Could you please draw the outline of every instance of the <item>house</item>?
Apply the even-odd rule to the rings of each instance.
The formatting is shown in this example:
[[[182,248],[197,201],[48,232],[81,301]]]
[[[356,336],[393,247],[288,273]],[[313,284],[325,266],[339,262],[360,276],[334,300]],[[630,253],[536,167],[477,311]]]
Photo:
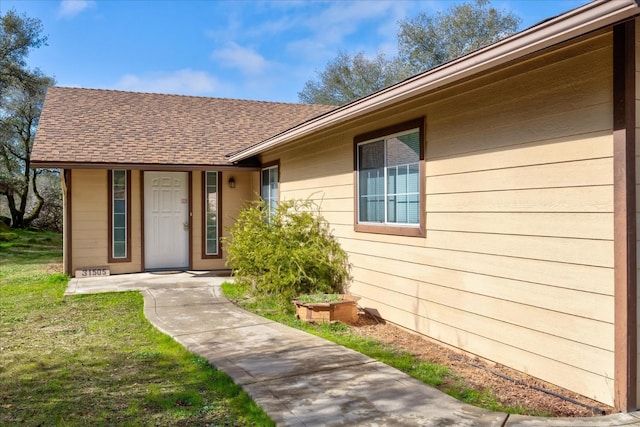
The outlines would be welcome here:
[[[260,141],[330,109],[326,106],[291,104],[55,87],[48,90],[32,158],[41,167],[63,168],[64,207],[64,265],[67,273],[74,274],[78,269],[90,267],[108,267],[112,273],[128,273],[154,269],[225,269],[225,264],[220,239],[225,228],[231,225],[227,222],[246,202],[260,193],[260,164],[251,161],[234,164],[224,156],[229,152]],[[274,198],[278,192],[273,181]]]
[[[468,55],[339,108],[61,88],[52,88],[47,96],[32,157],[34,167],[62,168],[65,193],[65,267],[69,274],[82,267],[108,266],[114,274],[160,268],[223,269],[224,253],[218,239],[244,202],[260,194],[267,200],[316,197],[353,265],[352,293],[391,322],[460,349],[525,372],[628,412],[639,407],[638,354],[637,188],[636,119],[640,7],[632,0],[597,0]]]

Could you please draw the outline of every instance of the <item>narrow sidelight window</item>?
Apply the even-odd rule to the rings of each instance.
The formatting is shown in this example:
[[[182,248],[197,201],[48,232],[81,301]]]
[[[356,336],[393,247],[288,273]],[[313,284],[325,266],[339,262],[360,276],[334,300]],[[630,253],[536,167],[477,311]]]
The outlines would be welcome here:
[[[125,170],[113,170],[109,172],[109,203],[110,213],[109,217],[110,245],[110,251],[109,262],[130,261],[130,172]]]
[[[219,213],[220,209],[221,195],[219,184],[221,181],[221,173],[213,171],[208,171],[203,173],[203,188],[204,192],[203,209],[203,258],[213,258],[220,257],[219,242],[220,244],[221,227]]]
[[[279,197],[278,193],[279,173],[279,169],[278,165],[274,165],[262,169],[261,180],[261,196],[268,208],[269,218],[273,216],[278,206]]]

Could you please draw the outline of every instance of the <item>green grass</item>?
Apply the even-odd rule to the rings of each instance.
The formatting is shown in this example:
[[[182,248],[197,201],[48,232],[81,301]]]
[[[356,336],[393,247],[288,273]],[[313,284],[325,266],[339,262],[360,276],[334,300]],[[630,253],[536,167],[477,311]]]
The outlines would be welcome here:
[[[222,286],[223,292],[230,299],[250,311],[278,322],[324,338],[369,356],[399,370],[468,404],[491,410],[509,413],[526,415],[549,416],[550,414],[532,410],[522,406],[506,406],[497,401],[490,389],[477,390],[471,387],[461,378],[457,376],[447,367],[426,361],[420,360],[408,352],[397,350],[391,345],[368,338],[354,335],[348,326],[341,323],[321,323],[317,324],[304,322],[296,318],[294,314],[293,304],[289,304],[283,307],[280,299],[264,297],[259,298],[249,297],[250,293],[248,289],[233,283],[226,282]]]
[[[326,303],[342,301],[341,300],[340,294],[334,293],[330,294],[316,293],[314,294],[305,294],[298,297],[299,301],[306,303]]]
[[[110,425],[269,426],[274,424],[262,410],[225,374],[212,367],[206,360],[187,351],[179,344],[153,327],[143,316],[143,297],[137,292],[62,297],[69,277],[50,271],[61,263],[60,235],[17,230],[18,239],[0,242],[0,385],[0,425]]]

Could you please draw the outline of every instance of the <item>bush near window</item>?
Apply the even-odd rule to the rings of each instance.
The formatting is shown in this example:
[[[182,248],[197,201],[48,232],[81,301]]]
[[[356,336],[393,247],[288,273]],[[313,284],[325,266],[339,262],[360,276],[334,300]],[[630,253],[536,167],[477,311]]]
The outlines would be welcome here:
[[[224,239],[227,251],[227,264],[232,270],[238,284],[249,287],[255,296],[269,296],[288,301],[301,294],[318,293],[344,293],[350,277],[350,268],[347,255],[332,234],[327,221],[321,216],[319,207],[310,200],[289,200],[280,202],[276,211],[269,217],[266,203],[262,200],[250,204],[241,211],[228,237]]]

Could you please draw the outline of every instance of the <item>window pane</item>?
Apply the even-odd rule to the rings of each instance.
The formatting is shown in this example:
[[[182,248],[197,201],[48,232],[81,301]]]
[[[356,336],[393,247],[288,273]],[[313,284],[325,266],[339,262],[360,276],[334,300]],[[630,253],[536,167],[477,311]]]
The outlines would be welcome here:
[[[261,196],[267,207],[270,218],[273,215],[277,209],[278,203],[278,167],[276,166],[262,170],[262,179]]]
[[[126,215],[124,214],[114,214],[113,217],[113,227],[116,228],[122,228],[126,227]]]
[[[411,200],[419,200],[419,168],[420,152],[419,131],[387,139],[387,160],[388,164],[387,175],[387,216],[387,222],[403,224],[419,224],[418,205]]]
[[[113,253],[113,257],[116,258],[122,258],[126,257],[126,246],[124,242],[114,242]]]
[[[417,131],[409,134],[391,138],[387,140],[387,166],[393,166],[410,164],[419,162],[420,156],[419,132]]]
[[[125,242],[126,240],[126,229],[124,228],[114,228],[114,232],[113,237],[114,242]]]
[[[407,189],[406,191],[409,193],[419,193],[419,164],[413,164],[408,166]]]
[[[261,195],[264,200],[268,200],[269,198],[269,191],[270,187],[269,182],[269,170],[265,168],[262,172],[262,178],[261,180],[262,184],[261,191]]]
[[[115,215],[122,214],[122,215],[126,214],[126,201],[124,200],[114,200],[113,205],[113,210]]]
[[[358,184],[359,202],[359,220],[365,222],[384,222],[384,141],[376,141],[369,143],[361,144],[358,148],[358,172],[359,180]]]
[[[125,200],[126,196],[125,189],[123,188],[114,188],[113,193],[113,199],[116,200]]]
[[[389,196],[387,200],[387,221],[390,222],[396,222],[397,215],[396,214],[396,197],[394,196]]]
[[[384,222],[384,168],[380,168],[373,170],[363,171],[359,173],[360,179],[359,186],[360,212],[359,216],[361,221],[370,222]]]
[[[111,172],[112,180],[111,194],[112,200],[112,210],[111,214],[112,224],[112,258],[127,258],[126,250],[127,240],[127,187],[127,172],[124,170],[114,170]]]
[[[217,254],[218,248],[217,239],[207,239],[206,246],[206,250],[208,255],[213,255]]]
[[[114,170],[113,173],[113,184],[114,188],[124,189],[126,186],[126,171],[122,170]]]
[[[270,188],[270,205],[272,209],[277,209],[278,195],[278,168],[270,168],[270,178],[269,176],[270,182],[269,184]]]
[[[207,231],[206,238],[209,239],[217,239],[217,234],[218,236],[217,229],[217,228],[214,224],[213,226],[209,226],[207,227]]]
[[[361,144],[358,149],[358,156],[359,170],[377,169],[384,167],[384,141],[370,142],[372,143]]]
[[[278,184],[276,183],[271,186],[270,196],[269,199],[270,203],[268,203],[272,206],[278,207]]]
[[[397,187],[398,185],[398,168],[394,167],[392,167],[387,169],[387,192],[390,194],[394,194],[398,192],[399,191]]]
[[[217,190],[217,172],[207,172],[206,177],[206,184],[209,192],[216,192]]]
[[[382,140],[364,143],[360,143],[357,147],[358,218],[360,222],[371,222],[395,224],[419,224],[420,176],[420,133],[417,129],[407,133],[389,137]]]
[[[407,210],[407,222],[411,224],[419,224],[419,197],[418,193],[407,196],[408,203]]]
[[[407,195],[398,195],[395,207],[396,209],[396,223],[407,223]]]
[[[213,171],[205,173],[205,213],[205,247],[206,255],[216,255],[218,252],[218,220],[218,194],[217,190],[218,184],[218,173]]]

